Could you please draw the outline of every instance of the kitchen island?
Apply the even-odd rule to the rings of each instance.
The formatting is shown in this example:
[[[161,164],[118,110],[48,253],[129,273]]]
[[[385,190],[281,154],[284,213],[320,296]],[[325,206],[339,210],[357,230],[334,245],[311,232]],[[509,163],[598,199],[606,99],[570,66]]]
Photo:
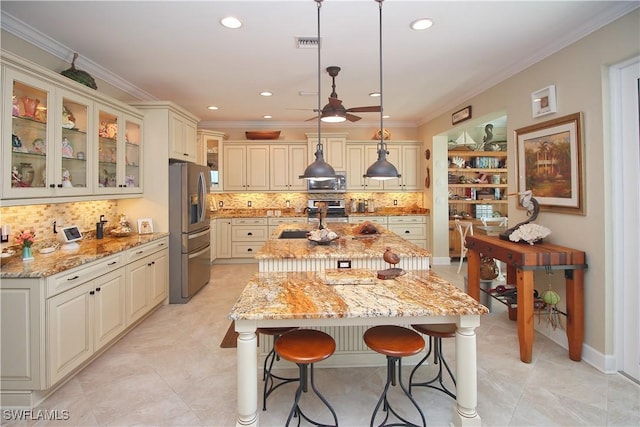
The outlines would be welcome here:
[[[365,329],[372,326],[389,324],[406,325],[421,323],[456,323],[457,331],[455,340],[456,352],[457,401],[453,411],[453,424],[464,426],[482,424],[477,411],[476,341],[475,328],[479,326],[480,315],[488,313],[488,309],[459,289],[428,270],[410,272],[391,280],[376,279],[369,285],[327,285],[321,272],[284,272],[258,273],[252,277],[228,316],[235,321],[235,329],[239,334],[237,342],[238,382],[238,426],[257,426],[259,422],[257,406],[258,363],[256,349],[257,342],[256,331],[257,327],[272,327],[295,326],[311,328],[357,326]],[[384,357],[378,354],[379,364],[384,364]],[[322,363],[329,362],[335,355]]]

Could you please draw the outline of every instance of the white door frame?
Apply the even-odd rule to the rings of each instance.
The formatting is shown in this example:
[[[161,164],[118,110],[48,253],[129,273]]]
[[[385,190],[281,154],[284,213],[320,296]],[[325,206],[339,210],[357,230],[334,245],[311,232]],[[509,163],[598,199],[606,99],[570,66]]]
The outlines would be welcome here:
[[[640,161],[638,79],[640,75],[640,56],[610,66],[609,70],[611,114],[610,163],[611,178],[610,185],[610,209],[612,229],[611,244],[611,259],[613,290],[613,313],[615,370],[640,382],[640,292],[638,288],[640,281],[640,223],[637,216],[640,211],[640,194],[638,190]]]

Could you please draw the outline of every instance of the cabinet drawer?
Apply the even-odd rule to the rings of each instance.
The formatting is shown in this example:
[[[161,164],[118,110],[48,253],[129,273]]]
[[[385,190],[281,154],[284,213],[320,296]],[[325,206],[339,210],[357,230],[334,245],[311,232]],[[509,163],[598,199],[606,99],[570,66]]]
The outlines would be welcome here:
[[[84,267],[78,267],[47,278],[46,289],[46,293],[45,297],[49,298],[105,274],[123,266],[124,262],[121,254],[117,254],[105,258],[99,261],[93,262],[88,266]]]
[[[418,223],[422,224],[426,223],[426,217],[423,215],[419,215],[415,216],[388,216],[388,222],[390,226],[393,224],[403,224]]]
[[[307,223],[307,218],[305,217],[269,217],[268,220],[268,225],[271,226],[277,226],[283,224],[292,223],[296,223],[298,224],[303,223]]]
[[[267,225],[267,218],[233,218],[231,223],[233,224],[231,225]]]
[[[349,216],[349,223],[359,224],[367,221],[373,223],[381,225],[386,227],[387,225],[387,217],[385,216]]]
[[[232,242],[232,258],[253,258],[258,251],[262,246],[264,242],[256,243]]]
[[[147,256],[158,251],[168,248],[168,238],[166,237],[161,239],[129,249],[126,253],[126,259],[127,263],[132,262]]]
[[[399,225],[389,224],[388,229],[392,232],[405,239],[426,239],[426,228],[425,224],[401,224]]]
[[[265,242],[268,236],[267,235],[268,231],[266,226],[262,227],[250,226],[232,226],[232,242]]]

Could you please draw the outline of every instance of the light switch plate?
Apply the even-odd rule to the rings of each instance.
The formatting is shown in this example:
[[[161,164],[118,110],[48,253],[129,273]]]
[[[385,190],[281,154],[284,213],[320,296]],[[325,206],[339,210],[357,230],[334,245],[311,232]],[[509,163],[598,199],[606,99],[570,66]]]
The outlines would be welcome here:
[[[351,260],[338,260],[337,263],[337,268],[340,269],[350,269],[351,267]]]

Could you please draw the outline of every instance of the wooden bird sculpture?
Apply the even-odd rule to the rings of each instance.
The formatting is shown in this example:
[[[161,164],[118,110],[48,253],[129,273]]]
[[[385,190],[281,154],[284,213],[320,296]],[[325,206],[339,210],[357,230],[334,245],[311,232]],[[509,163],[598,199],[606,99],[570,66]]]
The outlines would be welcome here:
[[[384,270],[377,271],[377,277],[384,280],[387,279],[391,279],[400,276],[406,273],[400,268],[395,267],[400,261],[400,257],[391,250],[391,248],[387,247],[383,255],[383,260],[388,263],[392,265],[392,267]]]
[[[391,248],[387,247],[383,255],[383,259],[388,263],[394,265],[394,266],[400,262],[400,257],[391,250]]]

